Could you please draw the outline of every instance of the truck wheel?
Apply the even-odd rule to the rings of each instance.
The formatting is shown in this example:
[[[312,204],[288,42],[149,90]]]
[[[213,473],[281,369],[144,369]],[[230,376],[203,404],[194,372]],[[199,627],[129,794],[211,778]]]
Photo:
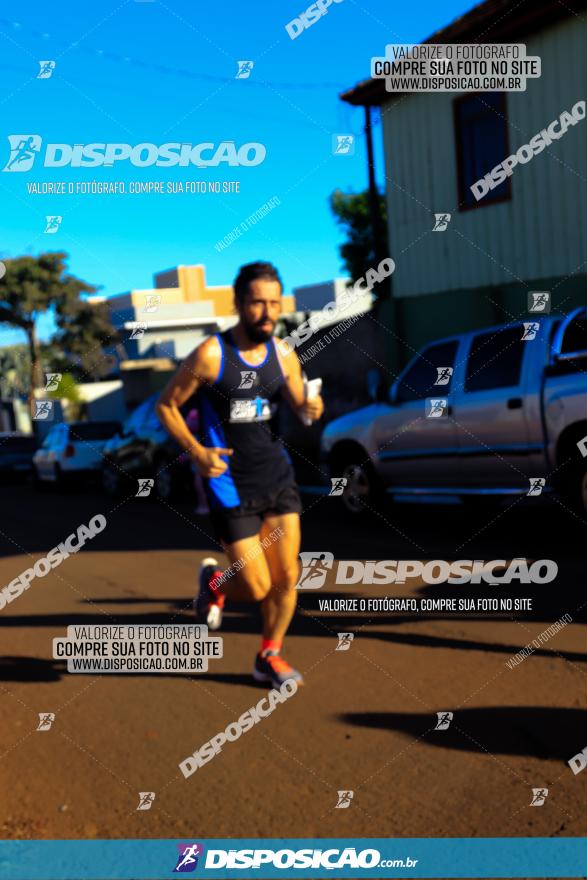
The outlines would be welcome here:
[[[357,447],[356,451],[343,457],[334,456],[330,468],[331,478],[341,477],[347,480],[346,486],[340,498],[345,511],[355,516],[364,515],[378,510],[382,505],[384,497],[383,488],[376,473],[365,452]]]

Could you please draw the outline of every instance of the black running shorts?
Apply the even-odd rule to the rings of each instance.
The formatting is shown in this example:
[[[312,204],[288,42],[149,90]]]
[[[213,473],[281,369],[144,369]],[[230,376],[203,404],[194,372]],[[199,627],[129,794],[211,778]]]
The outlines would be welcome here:
[[[231,544],[239,540],[259,534],[265,516],[294,513],[301,514],[303,505],[296,485],[289,485],[259,498],[249,500],[236,507],[211,507],[210,515],[217,538],[226,544]]]

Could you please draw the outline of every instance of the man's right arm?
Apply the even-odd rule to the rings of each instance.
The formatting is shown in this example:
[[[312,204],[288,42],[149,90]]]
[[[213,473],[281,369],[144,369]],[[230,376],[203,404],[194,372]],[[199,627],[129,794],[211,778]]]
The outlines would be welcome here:
[[[215,337],[210,337],[187,357],[160,396],[156,408],[157,414],[163,426],[182,448],[189,454],[203,476],[208,478],[219,476],[227,469],[227,465],[220,457],[233,454],[230,449],[204,447],[193,437],[180,411],[180,407],[202,386],[214,382],[219,372],[221,354],[219,342]]]

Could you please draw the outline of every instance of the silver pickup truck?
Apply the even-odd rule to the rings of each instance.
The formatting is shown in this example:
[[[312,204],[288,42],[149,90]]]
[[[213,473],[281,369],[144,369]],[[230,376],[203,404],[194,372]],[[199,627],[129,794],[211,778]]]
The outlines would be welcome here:
[[[384,490],[397,495],[455,495],[463,497],[523,495],[552,491],[563,493],[578,512],[587,515],[587,306],[565,316],[543,315],[432,342],[413,358],[389,389],[377,394],[378,401],[328,423],[322,437],[322,450],[332,478],[344,477],[347,481],[342,499],[346,507],[355,514],[376,505]]]

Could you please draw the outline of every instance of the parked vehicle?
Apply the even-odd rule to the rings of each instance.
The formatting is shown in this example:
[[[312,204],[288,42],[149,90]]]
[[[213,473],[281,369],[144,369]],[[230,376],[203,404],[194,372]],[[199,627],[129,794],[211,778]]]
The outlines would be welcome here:
[[[24,479],[32,473],[32,460],[38,444],[34,436],[22,434],[15,432],[0,432],[0,480],[5,481],[12,479]]]
[[[156,495],[165,500],[178,499],[193,489],[193,475],[189,461],[177,444],[169,436],[159,421],[155,409],[158,395],[153,395],[141,404],[129,417],[119,434],[111,439],[105,447],[102,474],[102,483],[105,491],[114,496],[123,492],[136,493],[138,478],[154,478]]]
[[[33,475],[36,486],[41,486],[47,483],[62,486],[78,477],[94,475],[98,477],[102,464],[102,453],[107,440],[120,430],[120,423],[116,421],[57,423],[51,428],[40,447],[33,456]]]
[[[579,308],[565,317],[547,315],[446,338],[427,345],[405,368],[383,399],[328,423],[322,438],[322,450],[329,463],[331,476],[348,479],[342,501],[351,512],[359,512],[375,504],[383,491],[404,495],[452,494],[466,497],[527,495],[533,480],[545,480],[545,486],[533,481],[533,493],[553,491],[562,492],[580,513],[587,514],[587,448],[578,448],[582,440],[587,441],[587,308]]]

